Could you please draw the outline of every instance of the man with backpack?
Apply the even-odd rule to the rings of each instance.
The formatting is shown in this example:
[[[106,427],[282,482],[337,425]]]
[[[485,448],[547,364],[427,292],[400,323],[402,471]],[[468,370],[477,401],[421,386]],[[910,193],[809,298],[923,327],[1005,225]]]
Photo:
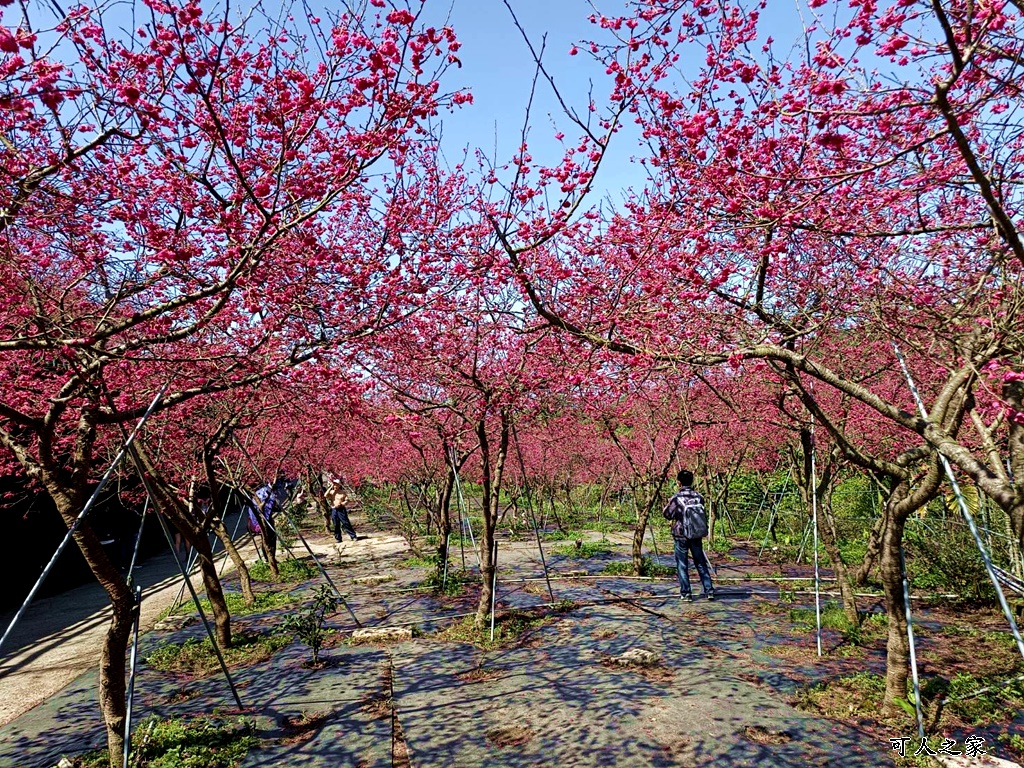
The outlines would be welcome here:
[[[692,557],[702,584],[704,596],[707,600],[714,600],[714,591],[711,579],[709,564],[702,547],[702,538],[708,535],[708,516],[701,495],[693,489],[693,473],[687,470],[680,470],[676,476],[681,489],[671,498],[662,515],[672,521],[672,532],[681,599],[689,603],[693,600],[689,579],[688,555]]]

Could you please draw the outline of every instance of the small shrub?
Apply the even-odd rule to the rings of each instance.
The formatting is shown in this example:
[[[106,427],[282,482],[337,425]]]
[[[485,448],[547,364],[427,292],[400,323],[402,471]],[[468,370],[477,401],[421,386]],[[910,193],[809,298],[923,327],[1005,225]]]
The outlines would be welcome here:
[[[709,548],[710,550],[719,554],[728,554],[732,548],[732,543],[726,536],[717,536],[710,544]]]
[[[973,538],[966,529],[958,526],[946,526],[940,535],[923,527],[908,527],[906,532],[908,576],[916,589],[954,592],[962,596],[994,601],[994,591]],[[940,520],[935,525],[942,525]]]
[[[857,626],[851,627],[843,632],[845,639],[854,645],[863,646],[886,635],[888,627],[888,617],[883,613],[872,613],[862,618],[861,623]]]
[[[290,633],[297,639],[304,643],[311,649],[313,666],[317,664],[320,651],[327,635],[327,631],[324,625],[326,616],[336,611],[337,600],[335,595],[328,585],[321,585],[313,591],[313,601],[310,606],[287,617],[281,626],[283,630]]]
[[[636,573],[631,560],[611,562],[607,564],[602,573],[607,575],[626,576],[637,575],[650,578],[676,577],[676,570],[674,566],[668,566],[657,563],[650,557],[644,556],[641,561],[640,574]]]
[[[669,566],[656,563],[651,557],[644,557],[642,561],[641,571],[640,576],[657,578],[672,577],[677,576],[677,572],[675,566]]]

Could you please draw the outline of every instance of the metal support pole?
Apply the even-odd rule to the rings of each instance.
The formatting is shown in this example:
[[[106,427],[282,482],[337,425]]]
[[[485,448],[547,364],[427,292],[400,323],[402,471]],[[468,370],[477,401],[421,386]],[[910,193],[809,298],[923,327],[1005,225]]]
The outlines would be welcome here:
[[[321,574],[334,591],[337,596],[351,616],[357,627],[363,627],[343,595],[330,577],[302,534],[297,525],[282,508],[282,514],[292,527],[307,551],[314,561]]]
[[[209,637],[220,666],[228,683],[232,695],[239,709],[244,708],[219,646],[212,628],[205,613],[202,608],[200,600],[178,555],[173,546],[173,538],[170,532],[168,523],[157,508],[156,513],[166,538],[171,548],[174,559],[185,581],[186,585]],[[141,475],[142,473],[140,462],[139,469]]]
[[[198,558],[198,554],[194,547],[190,544],[188,553],[186,557],[186,572],[191,573]],[[171,606],[172,612],[180,605],[185,593],[185,586],[183,582]],[[172,542],[172,549],[175,547]]]
[[[492,643],[494,639],[495,624],[496,589],[497,579],[497,553],[498,549],[497,540],[493,542],[492,559],[492,569],[493,567],[492,580],[491,611],[490,622],[490,639]]]
[[[551,602],[554,602],[554,598],[549,571],[546,563],[546,559],[543,548],[535,515],[532,508],[532,503],[528,498],[528,510],[529,510],[537,544],[541,559],[545,579]]]
[[[910,663],[914,693],[914,704],[918,727],[919,736],[923,741],[925,737],[923,715],[920,699],[920,689],[918,671],[916,659],[916,651],[913,627],[910,601],[909,584],[906,570],[904,550],[901,545],[900,552],[900,557],[902,577],[902,583],[905,605],[905,613],[908,637]]]
[[[775,517],[777,505],[777,501],[773,501],[769,516],[769,521],[766,534],[758,553],[757,558],[759,561],[770,537]]]
[[[127,578],[130,585],[141,542],[147,512],[149,507],[150,501],[148,495],[145,500],[138,531],[133,549],[133,553],[128,568]]]
[[[138,642],[142,596],[141,587],[136,586],[134,591],[135,605],[135,613],[133,629],[133,638],[130,656],[130,672],[127,690],[127,696],[123,756],[123,768],[129,768],[129,761],[131,741],[131,726],[135,683],[137,664]]]
[[[800,547],[796,559],[796,564],[800,564],[805,548],[807,540],[811,534],[812,520],[809,519],[802,534]]]
[[[169,380],[160,389],[132,432],[127,438],[124,444],[103,476],[72,525],[69,529],[27,596],[0,639],[0,651],[16,625],[21,618],[87,514],[95,503],[103,489],[128,452],[134,440],[150,416],[169,385]]]
[[[813,424],[811,430],[811,481],[812,503],[812,517],[814,552],[814,572],[817,652],[818,656],[822,657],[821,624],[820,586],[817,508],[816,450],[814,439]]]
[[[756,511],[754,520],[747,538],[751,539],[752,537],[761,513],[768,497],[768,485],[766,484],[765,489],[758,507],[757,511]],[[771,474],[773,476],[778,470],[781,461],[781,457],[777,462],[777,463]]]
[[[231,542],[234,543],[237,537],[238,529],[240,526],[241,522],[247,515],[246,511],[242,510],[238,516],[230,537]],[[222,562],[220,574],[218,575],[222,575],[230,556],[225,546],[225,556]],[[235,488],[230,488],[228,496],[228,500],[225,504],[225,512],[227,511],[228,503],[235,492]]]
[[[766,489],[762,497],[762,499],[756,511],[752,525],[747,538],[751,539],[755,530],[765,503],[767,501],[768,491]]]
[[[465,524],[470,536],[472,548],[478,559],[478,569],[481,564],[480,552],[475,541],[475,538],[467,509],[466,511]]]
[[[939,457],[953,490],[961,512],[970,529],[998,598],[1000,605],[1009,625],[1019,652],[1024,659],[1024,644],[1015,619],[1006,599],[986,548],[949,462],[940,452]],[[895,343],[894,349],[914,399],[923,418],[928,421],[929,416],[902,354]]]
[[[652,546],[656,559],[660,559],[660,554],[657,547],[655,534],[653,522],[648,515],[648,520],[645,527],[649,527],[652,542]]]
[[[456,471],[454,474],[457,494],[459,499],[460,515],[460,534],[464,535],[466,529],[468,528],[472,546],[478,560],[478,568],[480,567],[481,561],[480,553],[477,547],[470,520],[469,519],[468,508],[462,491],[461,482],[458,474]],[[463,554],[463,561],[465,561],[464,552]]]
[[[442,584],[442,591],[446,590],[449,557],[450,539],[451,534],[447,533],[445,541],[446,541],[444,556]]]
[[[550,600],[554,603],[554,597],[550,577],[533,507],[532,502],[532,498],[526,478],[525,463],[523,459],[514,422],[513,423],[512,430],[522,477],[528,512],[529,512],[541,560]]]
[[[465,555],[464,540],[464,527],[462,518],[460,510],[460,548],[462,563],[462,567],[463,571],[467,571],[467,567]]]

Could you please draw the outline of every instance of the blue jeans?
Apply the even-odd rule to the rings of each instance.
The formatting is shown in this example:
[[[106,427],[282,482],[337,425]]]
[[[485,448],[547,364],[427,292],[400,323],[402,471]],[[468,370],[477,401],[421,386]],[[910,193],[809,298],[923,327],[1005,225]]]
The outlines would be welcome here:
[[[342,539],[341,535],[342,531],[348,534],[353,541],[357,539],[357,535],[349,518],[347,507],[337,507],[332,509],[332,526],[335,539],[340,542]]]
[[[689,579],[688,554],[692,557],[700,578],[704,593],[708,595],[713,594],[713,587],[710,574],[709,564],[703,551],[701,538],[687,539],[678,539],[674,540],[674,552],[676,560],[676,566],[681,595],[691,595],[691,589]]]

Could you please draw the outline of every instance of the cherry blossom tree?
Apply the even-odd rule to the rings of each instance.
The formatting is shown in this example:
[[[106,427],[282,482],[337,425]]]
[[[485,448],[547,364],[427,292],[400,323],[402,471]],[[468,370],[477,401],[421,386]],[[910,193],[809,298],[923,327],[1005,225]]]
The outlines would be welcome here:
[[[1024,252],[1019,231],[1021,148],[1019,69],[1024,20],[1018,6],[998,3],[808,3],[803,39],[795,49],[775,42],[762,30],[763,6],[695,0],[637,0],[626,17],[594,17],[606,36],[589,47],[610,72],[613,104],[627,105],[644,134],[649,185],[609,214],[597,209],[571,221],[560,211],[581,211],[578,195],[546,209],[541,181],[520,192],[528,209],[490,217],[527,298],[547,324],[643,365],[659,361],[703,368],[728,364],[739,374],[746,361],[764,361],[800,393],[803,404],[848,459],[886,479],[890,495],[877,541],[890,621],[887,710],[905,695],[907,654],[898,558],[905,519],[938,491],[942,455],[1010,516],[1017,536],[1024,535],[1022,469],[1021,274]],[[868,408],[886,424],[890,445],[876,453],[843,427],[821,390],[832,390]],[[863,377],[865,367],[900,370],[892,344],[905,351],[929,410],[920,416],[907,389]],[[853,361],[839,355],[866,341],[873,357]],[[570,178],[591,182],[586,171],[574,166]]]
[[[5,7],[0,52],[3,199],[0,203],[2,306],[0,437],[6,457],[54,498],[62,518],[70,527],[85,501],[98,450],[120,436],[111,426],[137,420],[159,387],[169,384],[155,409],[160,413],[190,399],[256,383],[370,328],[408,306],[408,276],[424,282],[410,256],[393,262],[381,212],[408,194],[404,187],[388,200],[365,180],[375,163],[400,169],[427,137],[426,122],[441,109],[469,97],[441,92],[437,77],[456,60],[458,44],[449,28],[424,28],[409,6],[377,4],[380,13],[343,11],[328,23],[302,12],[281,25],[253,13],[239,18],[189,2],[151,1],[126,25],[118,7],[75,6],[55,18],[36,6]],[[131,622],[132,596],[86,522],[74,537],[115,608],[101,663],[100,697],[113,762],[120,755],[124,716],[124,650]]]

